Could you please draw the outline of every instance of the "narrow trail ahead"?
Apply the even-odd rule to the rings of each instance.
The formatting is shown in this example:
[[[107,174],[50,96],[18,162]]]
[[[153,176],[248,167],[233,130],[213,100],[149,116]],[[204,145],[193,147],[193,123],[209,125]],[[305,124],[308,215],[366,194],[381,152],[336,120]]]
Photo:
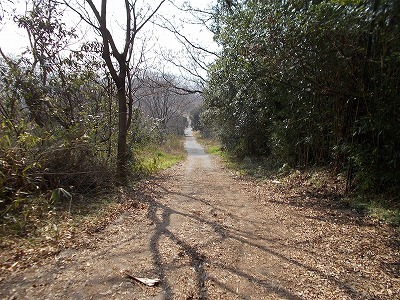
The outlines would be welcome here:
[[[55,259],[42,266],[35,266],[13,277],[0,282],[0,296],[33,299],[386,299],[400,298],[400,281],[398,275],[399,252],[397,246],[391,244],[393,231],[355,217],[349,209],[323,208],[312,205],[301,205],[295,200],[303,195],[288,194],[284,188],[273,182],[258,183],[246,180],[223,168],[216,158],[209,157],[187,129],[185,147],[189,155],[186,161],[143,184],[141,206],[127,211],[110,226],[93,238],[97,241],[89,248],[63,251]],[[162,279],[158,287],[147,287],[131,281],[121,274],[121,270],[127,270],[135,276]]]

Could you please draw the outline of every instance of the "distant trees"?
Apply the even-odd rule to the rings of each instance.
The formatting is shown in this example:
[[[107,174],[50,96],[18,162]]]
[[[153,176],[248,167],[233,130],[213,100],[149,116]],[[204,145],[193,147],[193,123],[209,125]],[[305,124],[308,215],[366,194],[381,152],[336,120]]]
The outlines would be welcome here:
[[[399,100],[400,88],[400,4],[397,0],[379,1],[271,1],[249,0],[236,2],[228,7],[223,3],[216,11],[215,27],[217,42],[223,47],[219,57],[209,71],[209,80],[205,93],[207,118],[213,120],[227,149],[240,157],[249,156],[260,156],[272,158],[278,164],[288,163],[293,166],[327,165],[337,171],[348,171],[349,179],[355,174],[358,185],[368,188],[400,187],[400,138]]]
[[[172,76],[152,74],[147,74],[143,78],[136,80],[134,84],[136,92],[137,105],[144,115],[152,120],[162,141],[165,135],[173,133],[182,134],[184,129],[187,125],[187,119],[183,116],[187,114],[190,108],[191,101],[190,96],[183,92],[178,88],[179,84]]]

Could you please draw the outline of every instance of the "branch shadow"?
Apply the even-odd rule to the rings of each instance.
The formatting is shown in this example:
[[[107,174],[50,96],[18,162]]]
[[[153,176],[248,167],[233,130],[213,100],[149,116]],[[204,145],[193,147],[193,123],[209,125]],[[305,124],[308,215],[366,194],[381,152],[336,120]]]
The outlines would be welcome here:
[[[152,195],[141,195],[150,206],[148,217],[156,226],[155,231],[150,242],[150,246],[156,271],[159,275],[162,281],[162,287],[165,293],[164,299],[173,299],[174,295],[174,287],[169,281],[167,274],[168,271],[166,266],[163,262],[163,258],[160,249],[160,243],[162,238],[167,238],[181,248],[190,260],[190,265],[196,273],[196,297],[199,299],[208,299],[208,292],[206,284],[206,280],[210,280],[228,292],[232,293],[246,300],[245,295],[241,295],[231,288],[208,273],[203,264],[208,264],[247,280],[260,287],[267,293],[272,293],[282,298],[292,300],[303,299],[282,286],[278,288],[272,283],[240,270],[225,265],[219,261],[215,261],[201,254],[199,250],[184,241],[168,229],[173,214],[181,215],[194,221],[210,226],[218,237],[218,240],[222,242],[227,239],[235,240],[239,243],[259,250],[269,254],[293,266],[303,269],[304,273],[309,272],[313,272],[323,279],[329,282],[351,298],[358,298],[362,297],[362,293],[358,292],[344,281],[315,268],[295,259],[286,256],[266,246],[248,240],[250,239],[272,243],[278,242],[273,239],[267,239],[252,232],[240,230],[236,228],[232,228],[198,215],[178,211],[160,202],[157,198],[166,196],[175,197],[184,197],[193,201],[197,201],[209,206],[215,210],[224,211],[221,208],[214,205],[207,200],[180,192],[171,191],[159,184],[158,185],[158,193],[152,193]],[[158,211],[161,211],[161,217],[156,216]],[[253,220],[248,220],[248,222],[253,222]],[[260,222],[259,226],[264,226]]]

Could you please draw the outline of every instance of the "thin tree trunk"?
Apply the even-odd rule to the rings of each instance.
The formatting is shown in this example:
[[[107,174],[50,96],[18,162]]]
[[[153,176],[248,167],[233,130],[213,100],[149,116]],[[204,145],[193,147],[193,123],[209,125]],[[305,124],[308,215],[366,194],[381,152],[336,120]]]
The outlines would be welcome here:
[[[101,0],[101,8],[99,12],[93,0],[84,0],[90,7],[98,22],[99,26],[96,26],[91,20],[67,3],[69,2],[64,0],[65,4],[76,12],[90,25],[100,31],[103,45],[103,51],[102,56],[106,64],[112,78],[117,88],[118,108],[119,115],[118,120],[118,138],[117,161],[117,176],[119,185],[126,185],[128,181],[127,150],[127,132],[131,121],[132,107],[132,99],[130,95],[128,104],[126,93],[126,81],[129,70],[129,63],[131,56],[136,35],[147,22],[154,16],[161,6],[166,0],[160,1],[157,7],[150,13],[138,24],[137,16],[135,13],[136,5],[136,1],[132,2],[125,0],[126,25],[125,32],[125,42],[123,51],[118,51],[113,37],[107,26],[107,0]],[[112,56],[117,60],[119,66],[115,66]]]
[[[118,141],[117,158],[117,171],[118,183],[122,185],[126,185],[128,176],[127,155],[127,134],[128,130],[127,123],[127,105],[125,89],[124,87],[120,87],[117,92],[118,101],[119,107]]]

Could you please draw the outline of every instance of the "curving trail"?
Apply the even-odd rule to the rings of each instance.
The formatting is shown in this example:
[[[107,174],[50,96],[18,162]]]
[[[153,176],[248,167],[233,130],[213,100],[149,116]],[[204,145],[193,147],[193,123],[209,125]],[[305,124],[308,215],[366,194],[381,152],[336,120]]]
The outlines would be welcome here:
[[[55,259],[42,266],[35,266],[16,276],[0,283],[0,296],[31,299],[393,299],[400,298],[400,279],[388,266],[398,263],[399,255],[397,247],[387,243],[392,237],[389,229],[373,225],[353,216],[351,211],[343,209],[324,209],[287,200],[289,196],[295,199],[285,188],[271,182],[258,183],[245,180],[223,168],[216,158],[208,156],[187,128],[185,147],[188,153],[188,160],[143,184],[138,192],[144,204],[141,209],[129,210],[110,226],[93,238],[97,240],[91,248],[63,251]],[[125,269],[138,277],[161,278],[161,284],[156,287],[149,287],[133,282],[121,275],[120,271]]]

